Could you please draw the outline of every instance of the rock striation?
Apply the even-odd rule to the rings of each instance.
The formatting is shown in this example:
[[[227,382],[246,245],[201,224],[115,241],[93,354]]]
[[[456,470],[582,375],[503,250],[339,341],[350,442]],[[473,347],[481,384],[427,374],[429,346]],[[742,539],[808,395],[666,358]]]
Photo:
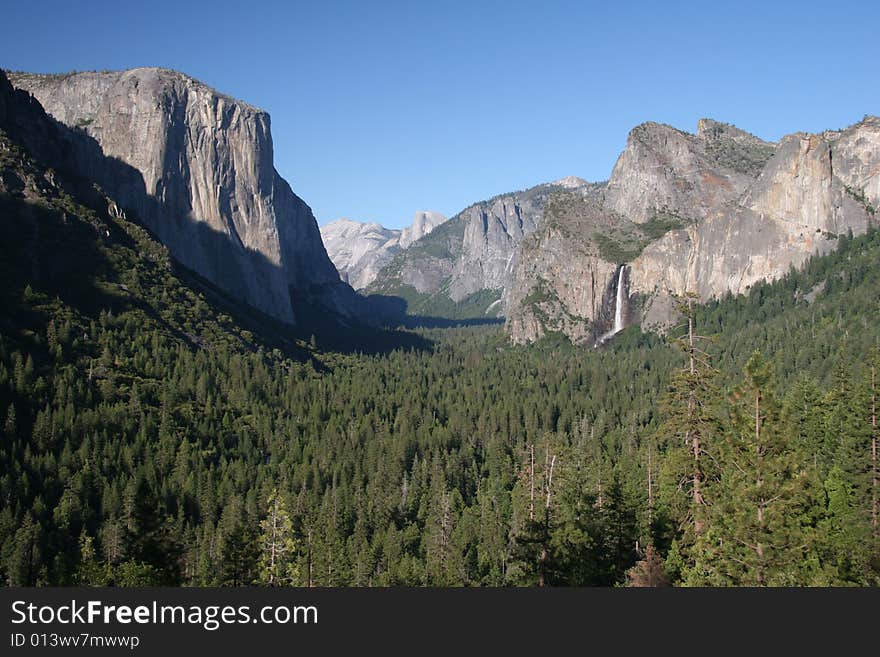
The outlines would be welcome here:
[[[422,295],[441,294],[456,303],[484,290],[503,291],[512,279],[522,241],[535,230],[541,221],[545,205],[555,192],[588,189],[595,187],[581,178],[570,177],[536,186],[526,190],[500,195],[467,207],[431,234],[415,242],[405,251],[396,255],[379,273],[368,290],[390,295],[408,287]]]
[[[356,317],[362,304],[352,290],[341,281],[324,248],[313,213],[274,168],[270,118],[267,112],[225,95],[179,72],[158,68],[139,68],[120,72],[90,72],[61,75],[10,74],[13,85],[30,93],[63,127],[79,173],[99,183],[121,205],[138,217],[168,248],[176,260],[226,291],[229,295],[287,323],[295,323],[298,308],[318,305],[344,317]]]

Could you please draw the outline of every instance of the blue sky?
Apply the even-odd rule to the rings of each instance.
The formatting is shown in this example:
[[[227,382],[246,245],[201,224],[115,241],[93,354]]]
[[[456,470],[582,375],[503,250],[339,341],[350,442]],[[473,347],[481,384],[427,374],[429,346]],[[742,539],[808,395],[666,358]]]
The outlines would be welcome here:
[[[159,66],[179,69],[229,94],[266,109],[272,115],[276,168],[311,206],[321,224],[342,216],[398,227],[406,224],[415,210],[436,210],[451,215],[475,201],[573,174],[593,180],[606,180],[632,126],[654,119],[692,132],[701,116],[731,122],[768,140],[792,132],[844,127],[869,114],[880,114],[880,1],[711,2],[496,2],[488,0],[465,2],[255,2],[104,2],[1,1],[0,9],[0,67],[45,72]]]

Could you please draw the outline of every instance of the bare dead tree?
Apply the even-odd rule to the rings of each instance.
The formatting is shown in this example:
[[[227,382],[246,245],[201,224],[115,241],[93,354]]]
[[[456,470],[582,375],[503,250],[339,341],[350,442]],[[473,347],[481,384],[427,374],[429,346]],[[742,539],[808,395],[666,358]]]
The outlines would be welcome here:
[[[689,488],[689,510],[682,526],[690,526],[694,537],[705,530],[706,520],[705,508],[707,504],[704,491],[707,474],[710,470],[711,458],[707,463],[707,431],[708,427],[707,404],[713,393],[711,380],[716,371],[711,367],[709,354],[700,347],[700,343],[710,339],[697,333],[695,325],[695,304],[699,299],[696,293],[688,292],[675,302],[678,310],[685,318],[683,335],[676,341],[686,360],[683,368],[679,371],[667,402],[667,409],[674,421],[673,427],[690,456],[690,464],[682,474],[681,487],[684,491]]]
[[[530,501],[529,506],[529,519],[532,523],[534,520],[534,445],[529,443],[529,466],[528,470],[529,482],[529,497]]]
[[[539,573],[538,586],[543,587],[546,583],[546,574],[547,564],[549,557],[549,549],[548,542],[549,538],[550,512],[552,496],[552,487],[553,473],[557,458],[555,454],[551,455],[549,440],[545,447],[545,459],[543,473],[543,484],[545,495],[544,520],[541,536],[542,536],[541,551],[539,561]]]
[[[878,434],[877,411],[876,378],[876,366],[872,364],[871,371],[871,414],[872,436],[871,446],[872,470],[872,527],[875,538],[880,537],[880,526],[878,526],[878,489]]]
[[[308,546],[307,555],[307,587],[309,588],[313,587],[312,568],[312,530],[313,529],[309,528],[307,534],[307,540]]]

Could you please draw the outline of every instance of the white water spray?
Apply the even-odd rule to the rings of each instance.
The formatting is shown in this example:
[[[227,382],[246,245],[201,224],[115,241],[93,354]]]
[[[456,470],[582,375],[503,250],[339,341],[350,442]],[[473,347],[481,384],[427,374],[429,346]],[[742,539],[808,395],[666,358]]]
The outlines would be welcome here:
[[[625,265],[621,265],[619,271],[615,300],[614,323],[612,329],[601,336],[595,346],[601,345],[625,328],[623,315],[626,296],[624,288],[624,275]]]
[[[613,334],[618,333],[624,329],[623,310],[624,298],[624,277],[625,265],[621,265],[619,272],[615,305],[615,316],[614,321]]]

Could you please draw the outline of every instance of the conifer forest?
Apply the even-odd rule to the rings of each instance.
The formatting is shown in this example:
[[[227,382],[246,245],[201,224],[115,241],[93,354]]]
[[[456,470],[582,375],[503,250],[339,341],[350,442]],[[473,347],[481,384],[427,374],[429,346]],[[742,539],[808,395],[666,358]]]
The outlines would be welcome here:
[[[171,259],[167,250],[133,220],[99,215],[64,192],[38,207],[4,195],[0,231],[0,579],[7,585],[344,586],[875,586],[880,584],[880,526],[878,522],[878,397],[880,393],[880,231],[841,236],[837,248],[776,281],[707,303],[678,298],[681,322],[662,334],[631,326],[597,349],[580,347],[553,333],[531,346],[513,346],[497,323],[461,321],[446,326],[330,331],[316,327],[292,339],[276,325],[238,312]]]

